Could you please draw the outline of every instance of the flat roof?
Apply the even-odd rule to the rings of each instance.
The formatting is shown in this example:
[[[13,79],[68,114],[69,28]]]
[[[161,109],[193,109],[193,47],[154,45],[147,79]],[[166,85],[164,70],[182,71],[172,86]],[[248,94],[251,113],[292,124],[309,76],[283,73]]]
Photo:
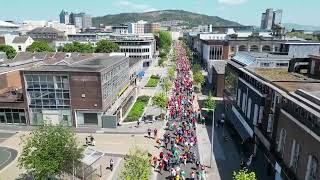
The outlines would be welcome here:
[[[123,54],[120,53],[116,54],[97,54],[93,53],[92,55],[94,56],[90,57],[85,58],[87,59],[80,60],[71,64],[64,64],[58,65],[60,64],[48,65],[44,65],[37,67],[31,68],[24,71],[57,71],[84,72],[97,72],[101,71],[101,70],[109,67],[128,58]],[[66,58],[59,62],[66,60],[70,58]]]
[[[276,53],[260,52],[240,52],[246,54],[253,57],[257,58],[257,59],[261,58],[276,59],[290,59],[293,57],[286,54]]]
[[[320,42],[311,42],[305,41],[302,41],[298,42],[284,42],[281,44],[294,45],[320,45]]]
[[[288,68],[245,68],[252,72],[261,77],[273,83],[279,87],[287,91],[288,92],[294,92],[299,89],[303,90],[309,93],[312,93],[319,92],[315,94],[317,95],[319,94],[320,89],[320,80],[310,78],[304,75],[292,72],[288,72]]]
[[[251,67],[253,68],[246,68],[258,75],[270,81],[302,81],[313,80],[303,75],[296,73],[288,72],[288,69],[286,68],[257,68]]]

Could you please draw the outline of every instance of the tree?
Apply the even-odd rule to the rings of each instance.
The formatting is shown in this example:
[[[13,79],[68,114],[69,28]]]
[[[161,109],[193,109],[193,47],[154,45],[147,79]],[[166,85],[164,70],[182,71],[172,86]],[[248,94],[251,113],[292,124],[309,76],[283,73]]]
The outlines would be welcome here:
[[[55,177],[60,175],[64,172],[70,172],[70,169],[76,168],[80,166],[83,155],[83,148],[78,146],[76,136],[74,132],[70,129],[62,126],[58,126],[46,125],[47,126],[42,126],[35,130],[29,135],[22,138],[22,150],[21,154],[18,159],[19,167],[24,167],[29,173],[34,175],[36,179],[46,179],[49,177]]]
[[[192,67],[192,72],[195,74],[201,71],[201,65],[199,64],[193,64]]]
[[[248,172],[248,170],[247,169],[243,169],[237,172],[233,172],[233,179],[236,180],[256,180],[256,176],[254,172]]]
[[[171,79],[169,80],[173,80],[175,73],[176,67],[174,66],[170,68],[169,67],[168,73],[168,77]]]
[[[166,94],[162,92],[158,94],[157,94],[152,98],[153,104],[154,105],[161,109],[161,111],[167,107],[168,99],[169,98],[165,95]]]
[[[3,51],[1,52],[5,52],[8,59],[13,59],[16,55],[17,54],[15,49],[11,46],[7,45],[0,45],[0,52]]]
[[[64,46],[60,49],[59,50],[59,51],[66,52],[71,52],[88,53],[93,53],[94,51],[94,50],[93,46],[89,43],[83,44],[84,43],[74,42],[73,43],[69,43]]]
[[[168,91],[172,86],[172,85],[171,81],[167,78],[165,78],[161,84],[161,85],[163,89],[166,93],[166,95]]]
[[[115,43],[108,40],[103,40],[99,41],[96,45],[95,52],[98,53],[105,53],[118,52],[120,51],[120,47]]]
[[[123,167],[120,173],[120,179],[127,180],[139,179],[140,180],[148,180],[151,174],[151,165],[149,161],[150,159],[147,152],[141,150],[137,148],[135,148],[130,150],[129,154],[126,159]]]
[[[44,41],[34,41],[31,45],[26,48],[26,51],[29,52],[54,52],[55,50],[51,47],[50,47],[48,43]]]
[[[216,105],[216,104],[215,100],[213,100],[211,92],[209,92],[209,96],[208,97],[205,101],[204,103],[204,107],[208,109],[215,109]]]
[[[169,49],[172,43],[172,38],[169,32],[163,31],[159,31],[158,34],[160,40],[159,45],[161,49]]]
[[[204,75],[200,72],[196,72],[193,76],[193,81],[195,85],[202,85],[203,84],[205,80]]]

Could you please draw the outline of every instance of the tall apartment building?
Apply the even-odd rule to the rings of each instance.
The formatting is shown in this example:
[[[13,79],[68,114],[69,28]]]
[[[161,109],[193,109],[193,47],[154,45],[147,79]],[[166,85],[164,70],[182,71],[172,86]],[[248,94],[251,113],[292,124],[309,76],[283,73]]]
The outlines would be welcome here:
[[[267,9],[266,12],[262,13],[261,24],[261,29],[268,30],[270,30],[274,28],[274,26],[282,24],[281,23],[282,19],[282,15],[283,11],[281,10],[272,11],[274,10],[272,9]]]
[[[59,16],[60,20],[60,23],[69,24],[75,25],[76,28],[82,29],[86,29],[92,27],[92,18],[91,16],[84,13],[70,13],[63,10],[62,10]]]
[[[134,34],[138,34],[153,33],[160,30],[160,24],[158,23],[149,23],[145,21],[141,20],[135,23],[130,23],[128,26],[128,32]]]
[[[70,22],[70,14],[67,12],[63,10],[62,10],[59,16],[60,22],[61,23],[65,24],[69,24]]]

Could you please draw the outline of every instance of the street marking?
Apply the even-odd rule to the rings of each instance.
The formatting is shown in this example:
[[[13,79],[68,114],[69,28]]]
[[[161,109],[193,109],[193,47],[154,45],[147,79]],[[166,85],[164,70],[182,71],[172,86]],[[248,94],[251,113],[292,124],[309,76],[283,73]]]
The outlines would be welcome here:
[[[1,163],[0,162],[0,167],[4,164],[10,160],[11,156],[11,152],[9,151],[6,150],[8,149],[3,149],[2,152],[6,151],[7,153],[8,151],[9,155],[7,159]]]

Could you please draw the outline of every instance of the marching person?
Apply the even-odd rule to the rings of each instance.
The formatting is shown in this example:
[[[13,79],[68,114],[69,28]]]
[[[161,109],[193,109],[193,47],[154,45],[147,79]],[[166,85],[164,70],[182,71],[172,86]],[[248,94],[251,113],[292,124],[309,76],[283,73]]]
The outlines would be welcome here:
[[[110,170],[113,171],[114,163],[113,159],[110,159]]]

